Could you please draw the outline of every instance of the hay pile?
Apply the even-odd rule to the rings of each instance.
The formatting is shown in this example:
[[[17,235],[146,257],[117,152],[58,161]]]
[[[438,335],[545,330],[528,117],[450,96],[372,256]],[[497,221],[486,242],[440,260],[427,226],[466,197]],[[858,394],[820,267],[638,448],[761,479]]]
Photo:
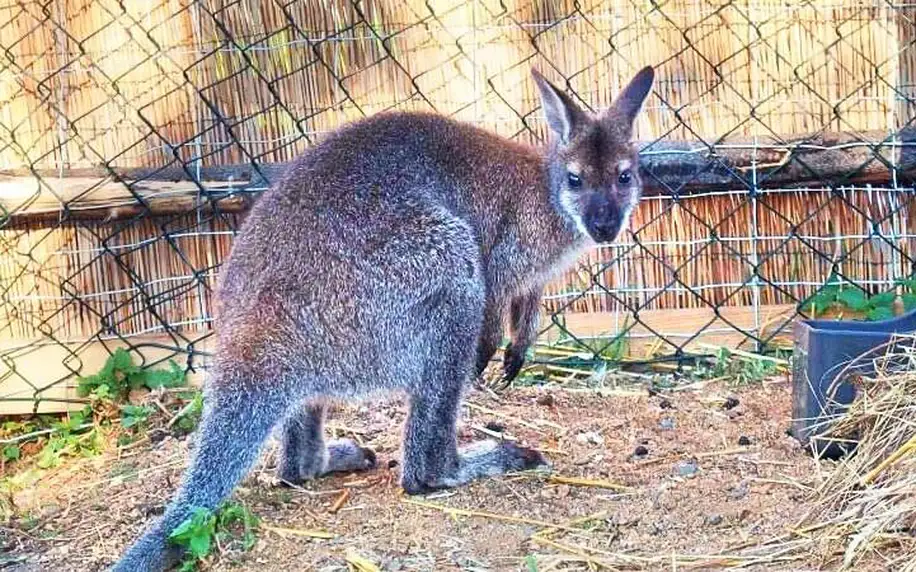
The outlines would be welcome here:
[[[890,570],[916,570],[916,440],[916,336],[900,336],[891,341],[884,352],[872,360],[875,370],[873,374],[855,379],[859,396],[847,413],[829,432],[829,436],[838,439],[848,439],[858,436],[859,442],[855,454],[843,460],[825,479],[812,500],[813,507],[798,532],[814,544],[808,547],[816,554],[822,555],[824,564],[842,569],[876,568]]]

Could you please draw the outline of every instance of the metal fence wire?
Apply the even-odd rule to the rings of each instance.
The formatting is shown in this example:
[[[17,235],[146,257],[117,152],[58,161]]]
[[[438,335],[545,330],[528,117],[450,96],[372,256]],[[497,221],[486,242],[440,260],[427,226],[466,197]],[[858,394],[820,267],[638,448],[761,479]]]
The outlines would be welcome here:
[[[211,300],[215,277],[247,208],[292,158],[345,121],[391,109],[426,109],[480,125],[512,139],[542,143],[547,133],[529,69],[536,67],[590,110],[606,106],[634,72],[647,63],[657,66],[657,81],[636,129],[648,188],[629,230],[617,244],[595,247],[549,288],[544,298],[544,336],[594,361],[682,360],[723,344],[761,351],[783,345],[798,313],[841,312],[882,313],[869,297],[895,287],[906,296],[914,269],[912,121],[916,94],[916,5],[864,0],[602,1],[484,0],[317,0],[297,1],[163,0],[143,3],[102,0],[0,1],[0,413],[54,410],[75,399],[71,389],[76,376],[92,373],[116,347],[125,347],[144,365],[175,358],[193,374],[205,369],[211,347]]]

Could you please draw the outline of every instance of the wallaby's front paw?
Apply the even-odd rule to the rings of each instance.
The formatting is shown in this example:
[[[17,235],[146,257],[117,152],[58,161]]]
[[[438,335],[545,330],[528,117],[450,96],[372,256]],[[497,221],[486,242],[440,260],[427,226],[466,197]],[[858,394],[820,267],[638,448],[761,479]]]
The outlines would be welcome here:
[[[497,385],[498,388],[503,389],[507,388],[520,372],[524,364],[527,348],[516,348],[511,342],[505,349],[503,360],[503,373]]]

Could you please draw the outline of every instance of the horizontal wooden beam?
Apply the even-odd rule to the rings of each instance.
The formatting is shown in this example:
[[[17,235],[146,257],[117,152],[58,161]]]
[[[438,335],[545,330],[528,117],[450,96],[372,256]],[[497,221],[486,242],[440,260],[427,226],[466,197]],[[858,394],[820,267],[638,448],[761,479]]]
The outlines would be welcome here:
[[[898,183],[905,186],[916,180],[916,129],[906,128],[892,135],[880,130],[858,133],[823,133],[782,137],[732,138],[707,145],[700,142],[667,141],[641,142],[641,167],[647,196],[687,195],[710,191],[833,186]],[[121,169],[93,168],[64,171],[14,170],[0,172],[0,224],[24,220],[115,220],[140,216],[169,216],[202,210],[230,212],[242,212],[249,208],[258,195],[282,175],[289,163],[230,165],[196,168],[175,165],[158,168]]]

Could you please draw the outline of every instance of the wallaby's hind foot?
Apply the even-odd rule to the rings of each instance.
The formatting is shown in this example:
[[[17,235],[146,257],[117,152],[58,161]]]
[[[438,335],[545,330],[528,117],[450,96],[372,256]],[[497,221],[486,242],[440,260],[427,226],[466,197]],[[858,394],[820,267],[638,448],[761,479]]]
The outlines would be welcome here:
[[[457,445],[457,420],[463,387],[473,369],[477,348],[475,342],[480,339],[484,317],[484,294],[482,289],[456,281],[440,290],[426,309],[427,323],[434,334],[431,338],[429,357],[424,369],[424,378],[414,385],[410,395],[409,412],[404,435],[402,486],[408,494],[418,494],[432,490],[462,485],[479,478],[545,466],[547,461],[536,451],[520,447],[508,442],[482,441],[459,449]]]
[[[348,439],[335,440],[325,444],[323,429],[326,407],[322,404],[310,404],[303,407],[295,408],[283,424],[283,445],[278,473],[281,482],[297,485],[330,473],[339,472],[364,471],[376,467],[376,455],[371,449],[365,448]]]
[[[350,439],[342,439],[329,442],[327,446],[328,454],[328,462],[324,473],[360,471],[370,470],[376,467],[376,455],[373,450],[360,446]]]
[[[514,472],[539,469],[550,469],[550,464],[541,453],[533,449],[518,446],[508,441],[499,442],[488,440],[474,443],[459,449],[457,465],[437,476],[431,476],[427,479],[410,478],[402,480],[402,486],[407,494],[413,495],[424,494],[440,489],[457,487],[478,479]]]

